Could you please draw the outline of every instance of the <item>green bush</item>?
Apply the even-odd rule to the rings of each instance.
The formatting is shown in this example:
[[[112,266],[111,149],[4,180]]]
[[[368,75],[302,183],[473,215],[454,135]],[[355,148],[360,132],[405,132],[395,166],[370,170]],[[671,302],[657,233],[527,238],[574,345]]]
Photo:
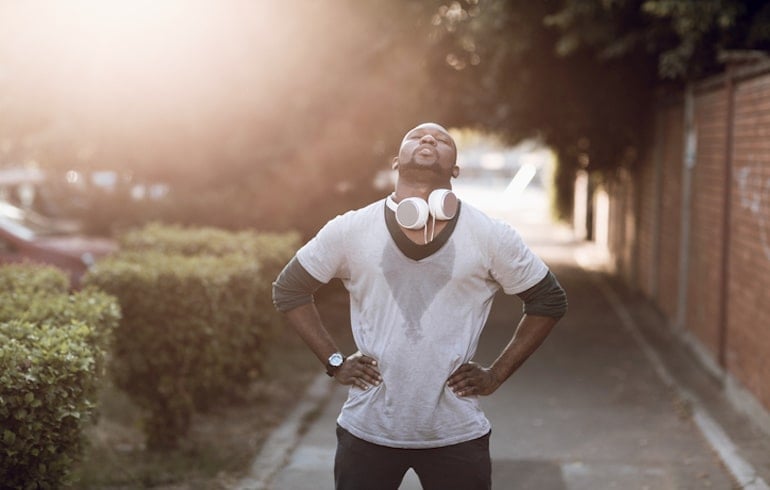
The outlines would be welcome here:
[[[110,351],[114,332],[120,319],[120,309],[114,297],[93,288],[88,288],[69,294],[20,294],[10,295],[0,305],[0,321],[21,320],[37,325],[54,325],[66,324],[73,321],[82,321],[91,328],[87,339],[94,353],[96,363],[94,372],[100,376],[104,375],[106,368],[105,355]]]
[[[65,294],[69,288],[68,277],[59,269],[52,267],[30,263],[28,264],[12,264],[0,266],[0,290],[3,294],[4,303],[7,298],[15,296],[42,293],[54,293]]]
[[[45,324],[51,325],[66,324],[72,321],[82,321],[92,327],[88,339],[95,353],[97,372],[101,375],[104,371],[104,354],[109,351],[113,333],[118,324],[120,313],[119,307],[115,298],[93,288],[88,288],[69,294],[67,276],[60,270],[53,267],[30,264],[28,265],[11,265],[0,267],[0,290],[4,299],[0,304],[0,321],[22,320],[36,325]]]
[[[72,295],[67,294],[66,276],[56,269],[36,266],[0,266],[0,292],[4,300],[0,304],[0,478],[5,488],[57,488],[66,484],[72,463],[82,456],[83,442],[82,431],[93,418],[98,386],[104,370],[104,360],[111,332],[118,324],[119,310],[114,298],[94,290],[84,290]]]
[[[260,233],[252,231],[232,232],[212,227],[189,228],[173,225],[154,223],[127,233],[120,237],[121,249],[127,251],[150,251],[189,256],[210,255],[221,256],[239,253],[252,257],[259,264],[264,276],[275,278],[283,267],[291,258],[299,246],[300,237],[298,233]]]
[[[258,266],[251,258],[241,254],[233,254],[220,257],[171,255],[153,252],[126,252],[102,261],[86,277],[86,282],[119,297],[123,319],[116,332],[110,371],[117,386],[127,392],[140,407],[147,411],[145,431],[148,446],[152,448],[173,447],[189,428],[190,418],[196,408],[204,407],[218,398],[235,396],[259,373],[264,326],[258,323],[258,299],[268,293]]]
[[[262,293],[256,298],[253,324],[258,325],[263,336],[269,336],[280,323],[281,319],[272,306],[271,289],[272,282],[295,253],[300,244],[300,235],[295,232],[284,233],[247,231],[234,232],[210,227],[187,227],[154,223],[124,234],[119,238],[123,257],[126,262],[142,262],[142,253],[150,251],[172,255],[221,257],[234,254],[242,254],[259,266],[259,275],[254,277],[259,283]]]
[[[187,228],[176,225],[168,225],[157,223],[152,223],[140,229],[131,230],[119,238],[122,250],[145,251],[151,251],[169,254],[176,254],[189,256],[206,255],[222,256],[238,252],[247,253],[252,249],[254,233],[248,232],[242,232],[236,233],[216,228]]]
[[[147,412],[145,431],[148,446],[152,448],[172,447],[187,432],[192,414],[214,403],[239,398],[260,371],[264,344],[280,321],[271,304],[271,286],[274,279],[296,250],[299,240],[298,234],[255,233],[250,231],[232,232],[214,228],[189,228],[159,224],[152,224],[125,234],[120,238],[121,252],[102,261],[86,275],[83,281],[119,298],[123,318],[116,334],[110,371],[117,385]]]

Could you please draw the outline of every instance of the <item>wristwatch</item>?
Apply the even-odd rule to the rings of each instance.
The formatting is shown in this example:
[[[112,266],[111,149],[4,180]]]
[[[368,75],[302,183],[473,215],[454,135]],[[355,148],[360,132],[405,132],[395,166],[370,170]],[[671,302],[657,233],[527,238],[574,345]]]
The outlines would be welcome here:
[[[328,357],[326,368],[326,374],[331,377],[333,377],[338,369],[345,361],[345,357],[340,352],[336,352]]]

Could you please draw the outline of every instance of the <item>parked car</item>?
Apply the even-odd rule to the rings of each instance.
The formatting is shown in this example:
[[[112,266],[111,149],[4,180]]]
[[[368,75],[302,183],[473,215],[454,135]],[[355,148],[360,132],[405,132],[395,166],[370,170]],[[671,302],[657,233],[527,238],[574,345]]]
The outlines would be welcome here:
[[[72,288],[78,288],[83,274],[100,258],[117,250],[117,245],[115,241],[107,238],[87,236],[79,232],[76,223],[48,218],[33,211],[20,208],[0,200],[0,264],[28,261],[56,266],[68,273]]]

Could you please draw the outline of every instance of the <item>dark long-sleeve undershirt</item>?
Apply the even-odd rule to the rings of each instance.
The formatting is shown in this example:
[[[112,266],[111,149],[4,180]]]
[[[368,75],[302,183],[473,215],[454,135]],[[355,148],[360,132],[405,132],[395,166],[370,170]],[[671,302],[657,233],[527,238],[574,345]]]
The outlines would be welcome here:
[[[301,264],[295,256],[286,266],[273,284],[273,302],[278,311],[285,312],[314,301],[313,294],[323,283],[314,278]],[[566,293],[552,273],[549,270],[545,277],[534,286],[517,295],[524,302],[524,314],[560,318],[566,313],[567,305]]]

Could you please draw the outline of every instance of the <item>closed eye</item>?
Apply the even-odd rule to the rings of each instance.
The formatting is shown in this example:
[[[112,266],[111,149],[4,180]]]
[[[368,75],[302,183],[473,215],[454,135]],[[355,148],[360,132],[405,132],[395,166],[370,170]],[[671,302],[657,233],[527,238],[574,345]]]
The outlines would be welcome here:
[[[425,136],[429,134],[437,141],[444,144],[449,146],[453,146],[451,139],[447,138],[442,134],[436,134],[417,132],[411,134],[407,136],[406,140],[420,140]]]

